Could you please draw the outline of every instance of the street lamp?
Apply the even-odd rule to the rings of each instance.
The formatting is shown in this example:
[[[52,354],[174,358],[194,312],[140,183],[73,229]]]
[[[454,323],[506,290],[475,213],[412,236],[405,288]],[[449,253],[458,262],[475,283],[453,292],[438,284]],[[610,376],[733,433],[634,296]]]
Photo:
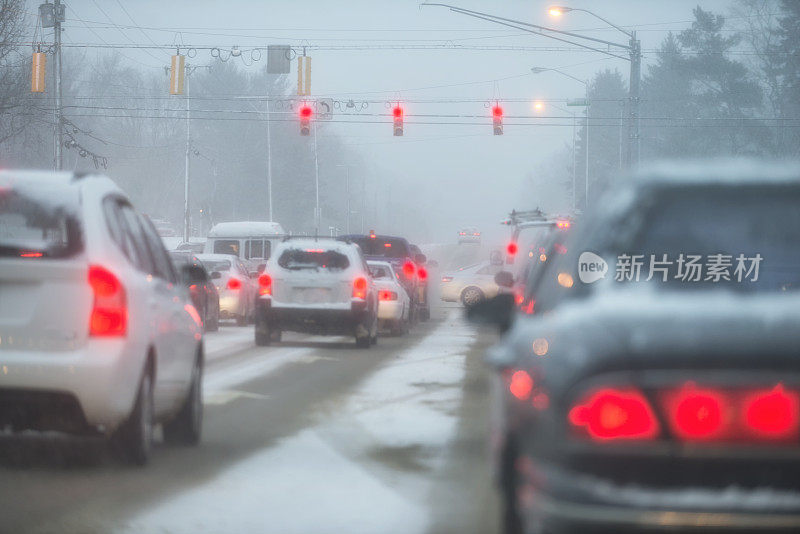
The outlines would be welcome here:
[[[589,10],[580,8],[573,8],[562,6],[552,6],[547,10],[551,16],[558,17],[565,13],[574,11],[586,13],[598,19],[629,37],[629,47],[631,67],[629,92],[630,96],[629,139],[629,148],[628,159],[630,163],[639,161],[639,102],[641,59],[641,45],[634,32],[628,31],[597,14]],[[588,106],[587,108],[587,139],[588,137]],[[568,76],[566,73],[561,73]]]
[[[589,116],[589,96],[588,92],[589,86],[589,82],[576,77],[568,73],[555,68],[532,67],[530,72],[537,74],[550,71],[555,72],[578,82],[585,86],[586,127],[586,143],[585,166],[585,201],[584,206],[588,208],[589,192],[589,143],[590,139]],[[576,206],[575,198],[574,167],[573,168],[573,207]],[[574,146],[574,138],[573,140],[573,148]]]
[[[567,8],[560,6],[554,6],[548,9],[552,16],[559,16],[565,12],[576,11],[582,11],[594,16],[630,37],[628,44],[619,43],[576,33],[543,26],[442,3],[434,3],[424,2],[419,7],[429,7],[434,6],[446,8],[453,12],[552,39],[619,59],[629,60],[631,66],[629,88],[630,110],[628,121],[629,141],[629,148],[627,152],[627,159],[629,164],[637,163],[639,158],[639,113],[641,62],[641,45],[634,32],[629,32],[590,11],[576,8]],[[611,50],[620,49],[627,51],[628,58]],[[585,44],[587,41],[593,45]]]

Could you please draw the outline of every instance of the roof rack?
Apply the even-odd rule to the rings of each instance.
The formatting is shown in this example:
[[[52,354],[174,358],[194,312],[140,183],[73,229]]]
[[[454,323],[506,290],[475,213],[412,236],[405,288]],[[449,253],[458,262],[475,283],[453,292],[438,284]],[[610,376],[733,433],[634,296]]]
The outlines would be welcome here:
[[[286,242],[292,240],[311,240],[318,241],[322,240],[327,241],[336,241],[340,242],[351,243],[351,240],[347,239],[343,239],[338,237],[327,236],[313,235],[287,235],[282,238],[282,242]]]
[[[527,222],[546,222],[549,218],[538,206],[536,209],[527,211],[518,211],[514,210],[509,214],[509,218],[501,221],[501,224],[511,226],[515,226]]]

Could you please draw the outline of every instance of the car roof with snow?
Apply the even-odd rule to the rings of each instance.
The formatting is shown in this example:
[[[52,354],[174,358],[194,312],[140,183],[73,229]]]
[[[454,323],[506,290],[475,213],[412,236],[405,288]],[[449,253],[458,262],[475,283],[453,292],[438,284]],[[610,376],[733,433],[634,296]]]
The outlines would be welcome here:
[[[235,222],[224,222],[215,224],[208,233],[208,238],[235,237],[261,237],[269,235],[281,236],[286,234],[285,230],[279,223],[270,221],[237,221]]]
[[[105,175],[97,173],[78,173],[59,171],[32,171],[0,170],[0,185],[4,186],[13,186],[17,181],[36,186],[61,186],[66,187],[70,186],[91,187],[91,184],[101,184],[106,188],[110,189],[122,196],[127,198],[127,195],[117,186],[115,182]]]
[[[304,238],[297,238],[287,239],[283,241],[277,246],[273,257],[286,250],[299,249],[308,249],[332,251],[338,252],[345,255],[358,254],[359,249],[357,245],[353,243],[340,241],[332,238]]]
[[[241,259],[237,255],[220,254],[196,254],[196,257],[202,261],[205,260],[226,260],[231,261],[235,263]]]
[[[800,184],[800,163],[778,163],[742,158],[726,158],[698,161],[679,162],[671,161],[659,161],[643,166],[640,170],[629,177],[631,181],[648,185],[657,184],[683,186],[690,185],[777,185],[781,184],[794,185]]]

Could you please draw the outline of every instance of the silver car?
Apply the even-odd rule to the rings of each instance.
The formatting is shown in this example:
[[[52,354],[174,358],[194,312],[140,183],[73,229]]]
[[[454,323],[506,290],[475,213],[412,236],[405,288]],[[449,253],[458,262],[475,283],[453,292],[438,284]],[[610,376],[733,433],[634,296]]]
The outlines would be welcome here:
[[[460,302],[466,306],[470,306],[489,298],[495,297],[499,293],[499,288],[494,279],[495,275],[502,270],[503,264],[495,264],[487,261],[477,264],[462,268],[454,272],[443,275],[441,281],[441,300],[448,302]]]

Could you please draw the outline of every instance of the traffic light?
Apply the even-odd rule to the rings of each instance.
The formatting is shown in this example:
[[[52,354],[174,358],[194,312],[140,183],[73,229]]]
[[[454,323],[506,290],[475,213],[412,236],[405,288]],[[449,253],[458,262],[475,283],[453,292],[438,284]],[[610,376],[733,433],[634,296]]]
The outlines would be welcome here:
[[[37,52],[33,54],[32,63],[31,92],[40,93],[45,92],[46,57],[45,53]]]
[[[300,121],[300,134],[303,136],[309,136],[311,128],[311,121],[313,114],[312,108],[309,105],[305,104],[299,109]]]
[[[403,136],[404,120],[404,109],[399,105],[393,108],[393,136]]]
[[[497,104],[492,108],[493,122],[493,129],[494,135],[503,135],[503,109]]]

